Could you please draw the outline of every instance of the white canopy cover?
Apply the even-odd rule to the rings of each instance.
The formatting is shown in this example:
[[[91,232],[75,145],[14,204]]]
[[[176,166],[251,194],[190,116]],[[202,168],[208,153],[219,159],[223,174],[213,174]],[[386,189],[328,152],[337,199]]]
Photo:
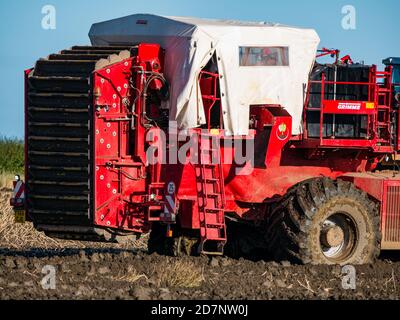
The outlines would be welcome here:
[[[121,18],[94,24],[89,33],[92,45],[126,45],[142,43],[156,43],[166,50],[165,69],[165,76],[171,87],[169,106],[171,119],[176,119],[181,129],[194,128],[206,123],[198,80],[199,74],[215,53],[217,59],[219,72],[222,76],[220,82],[224,126],[228,135],[247,135],[249,126],[249,106],[263,104],[281,104],[293,117],[293,135],[299,134],[302,130],[301,125],[303,105],[309,74],[313,65],[320,39],[314,30],[297,28],[261,22],[249,22],[161,16],[146,14],[136,14]]]

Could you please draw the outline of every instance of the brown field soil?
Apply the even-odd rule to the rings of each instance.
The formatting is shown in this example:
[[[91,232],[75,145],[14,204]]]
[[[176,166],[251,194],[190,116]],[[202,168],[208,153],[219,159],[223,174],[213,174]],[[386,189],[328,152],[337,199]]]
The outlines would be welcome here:
[[[145,239],[130,244],[118,245],[62,241],[50,239],[35,231],[30,224],[14,225],[11,211],[8,206],[9,190],[0,191],[0,299],[137,299],[142,300],[159,299],[163,300],[190,299],[220,299],[225,300],[248,299],[252,300],[261,299],[400,299],[400,255],[392,254],[384,257],[373,265],[356,266],[356,290],[344,290],[341,283],[344,276],[341,266],[304,266],[266,261],[252,261],[243,259],[196,257],[173,258],[147,254]],[[46,290],[42,286],[42,280],[45,275],[45,266],[54,266],[55,274],[55,289]]]

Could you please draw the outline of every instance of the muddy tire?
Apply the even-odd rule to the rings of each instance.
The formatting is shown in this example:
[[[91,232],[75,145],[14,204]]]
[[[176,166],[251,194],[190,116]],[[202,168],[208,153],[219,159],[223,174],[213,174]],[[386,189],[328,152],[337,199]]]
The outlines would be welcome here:
[[[290,190],[286,196],[273,212],[268,220],[266,230],[266,239],[269,252],[278,261],[286,260],[304,264],[352,264],[356,265],[372,263],[378,256],[380,252],[380,242],[381,238],[378,205],[368,198],[367,194],[355,188],[353,184],[340,180],[334,181],[327,178],[318,178],[303,182]]]

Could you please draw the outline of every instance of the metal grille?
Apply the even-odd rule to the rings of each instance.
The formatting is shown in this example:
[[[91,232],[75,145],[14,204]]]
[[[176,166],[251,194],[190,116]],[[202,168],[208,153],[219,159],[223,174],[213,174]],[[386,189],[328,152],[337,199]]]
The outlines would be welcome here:
[[[387,186],[386,199],[386,211],[384,225],[384,241],[390,243],[400,243],[400,186],[391,186]]]

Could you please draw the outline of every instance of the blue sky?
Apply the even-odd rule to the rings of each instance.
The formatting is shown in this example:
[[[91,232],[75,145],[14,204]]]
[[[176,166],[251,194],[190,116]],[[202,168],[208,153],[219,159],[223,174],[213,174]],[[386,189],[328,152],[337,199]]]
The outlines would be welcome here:
[[[89,44],[88,32],[92,23],[111,19],[135,13],[149,13],[169,15],[263,21],[272,21],[290,25],[315,28],[322,39],[321,45],[341,49],[343,53],[348,53],[356,60],[380,65],[382,59],[391,56],[400,56],[400,45],[398,33],[400,32],[400,2],[396,0],[331,0],[327,1],[315,0],[273,0],[249,0],[245,1],[227,0],[204,0],[200,1],[168,0],[47,0],[0,0],[0,37],[1,41],[0,60],[1,75],[0,80],[1,103],[0,108],[0,135],[11,137],[23,137],[23,70],[33,66],[37,59],[74,45]],[[41,8],[46,5],[52,5],[56,8],[57,20],[56,30],[43,30],[41,24],[43,16]],[[342,7],[346,5],[352,5],[356,10],[356,30],[343,30],[341,23],[343,16]]]

